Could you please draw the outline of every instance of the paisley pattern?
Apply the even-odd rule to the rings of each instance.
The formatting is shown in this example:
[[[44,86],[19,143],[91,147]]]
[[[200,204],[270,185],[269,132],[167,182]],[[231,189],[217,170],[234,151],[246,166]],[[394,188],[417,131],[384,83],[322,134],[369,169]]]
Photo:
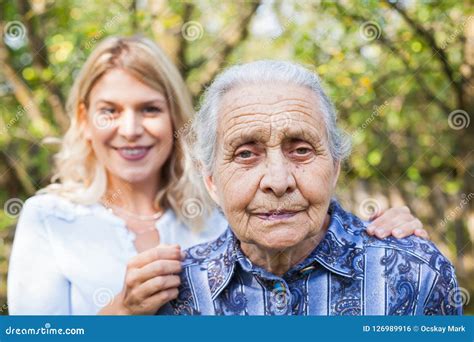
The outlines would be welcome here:
[[[454,269],[450,263],[445,260],[440,262],[440,272],[432,292],[432,300],[426,304],[424,312],[427,315],[453,315],[457,314],[462,303],[459,302],[461,298],[456,298],[455,294],[458,290],[456,281],[452,276],[454,273]]]
[[[413,236],[403,239],[388,238],[383,240],[368,236],[365,232],[366,223],[345,210],[333,199],[328,211],[331,218],[326,236],[307,258],[279,277],[252,263],[244,254],[230,227],[215,241],[195,246],[186,251],[179,297],[161,308],[157,314],[170,315],[362,315],[462,315],[461,303],[453,303],[452,294],[457,288],[454,268],[431,242]]]
[[[246,309],[248,304],[248,301],[246,297],[240,282],[234,282],[227,287],[222,291],[221,296],[222,300],[215,301],[216,309],[216,315],[247,315]]]
[[[188,277],[182,277],[182,282],[179,288],[179,293],[178,298],[173,301],[173,305],[171,309],[173,315],[200,315],[199,311],[195,309],[195,303],[193,294],[192,289],[189,282]]]
[[[361,295],[360,297],[361,289],[361,282],[353,279],[342,277],[333,277],[331,284],[331,293],[338,293],[340,296],[332,296],[331,311],[336,315],[361,315]]]

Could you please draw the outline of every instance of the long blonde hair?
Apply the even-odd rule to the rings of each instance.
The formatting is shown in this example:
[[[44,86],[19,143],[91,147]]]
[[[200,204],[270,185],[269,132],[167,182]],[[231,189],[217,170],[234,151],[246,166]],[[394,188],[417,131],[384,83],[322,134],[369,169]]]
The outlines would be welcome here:
[[[73,84],[67,103],[67,110],[70,117],[70,125],[62,141],[60,150],[55,156],[55,171],[51,184],[38,192],[43,193],[55,193],[74,202],[87,205],[97,203],[103,198],[107,190],[107,177],[105,167],[97,160],[90,143],[84,138],[85,124],[81,119],[79,109],[82,103],[88,108],[90,91],[98,80],[108,71],[118,67],[125,70],[148,86],[164,94],[167,99],[174,132],[173,147],[170,156],[162,168],[161,188],[156,195],[155,204],[164,209],[171,208],[179,220],[193,228],[201,227],[204,217],[210,214],[210,201],[193,171],[192,163],[184,135],[190,125],[194,112],[190,94],[178,70],[161,49],[150,40],[142,37],[109,37],[99,44],[89,56]]]

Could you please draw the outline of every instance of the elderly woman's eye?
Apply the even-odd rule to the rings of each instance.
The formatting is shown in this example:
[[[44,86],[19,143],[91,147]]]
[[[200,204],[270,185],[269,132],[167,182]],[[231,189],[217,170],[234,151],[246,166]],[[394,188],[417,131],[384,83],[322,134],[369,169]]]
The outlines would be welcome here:
[[[300,147],[296,149],[295,150],[296,154],[300,155],[304,155],[310,153],[311,151],[311,149],[306,147]]]
[[[238,153],[237,152],[237,157],[244,159],[248,159],[248,158],[252,157],[253,153],[251,151],[247,150],[243,151],[242,151]]]

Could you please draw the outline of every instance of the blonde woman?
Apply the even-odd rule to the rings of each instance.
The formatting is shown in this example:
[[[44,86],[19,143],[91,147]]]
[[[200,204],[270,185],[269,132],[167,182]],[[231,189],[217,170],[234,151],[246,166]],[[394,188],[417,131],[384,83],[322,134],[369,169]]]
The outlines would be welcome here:
[[[154,314],[163,304],[177,297],[182,249],[215,238],[227,227],[227,223],[217,210],[211,209],[199,183],[193,179],[185,140],[180,135],[190,123],[193,112],[190,96],[178,71],[161,49],[148,39],[111,37],[99,44],[89,57],[75,81],[67,101],[71,122],[56,159],[56,172],[53,183],[25,202],[17,227],[10,263],[8,285],[8,301],[10,314],[70,315],[93,314]],[[374,233],[381,238],[390,235],[393,229],[397,237],[415,234],[426,235],[419,222],[406,208],[389,209],[373,222]],[[205,227],[214,227],[213,232]]]

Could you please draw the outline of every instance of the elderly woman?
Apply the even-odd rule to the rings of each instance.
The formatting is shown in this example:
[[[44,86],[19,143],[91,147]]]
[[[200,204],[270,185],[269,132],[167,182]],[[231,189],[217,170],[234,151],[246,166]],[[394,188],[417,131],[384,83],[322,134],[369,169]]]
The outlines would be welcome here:
[[[208,90],[201,109],[193,125],[196,155],[201,164],[207,190],[228,220],[229,228],[216,240],[186,250],[179,297],[162,308],[158,314],[252,315],[449,315],[462,313],[462,307],[453,300],[457,286],[453,267],[432,243],[413,236],[408,238],[379,240],[365,234],[366,223],[343,209],[333,197],[342,161],[349,153],[349,143],[336,126],[336,114],[331,102],[325,94],[316,75],[302,67],[288,62],[260,61],[230,68],[219,77]]]

